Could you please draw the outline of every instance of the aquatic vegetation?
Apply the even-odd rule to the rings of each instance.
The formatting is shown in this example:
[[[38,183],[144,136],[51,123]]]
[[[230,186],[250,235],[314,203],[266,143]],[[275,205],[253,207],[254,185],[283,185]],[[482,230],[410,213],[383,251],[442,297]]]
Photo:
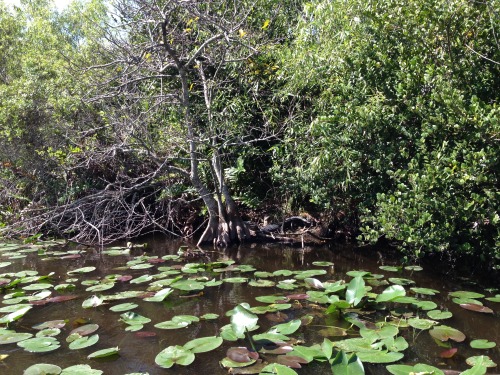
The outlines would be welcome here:
[[[472,368],[463,374],[482,373],[497,364],[486,354],[498,344],[483,338],[471,337],[444,321],[452,321],[453,314],[432,300],[441,294],[439,290],[417,286],[415,281],[408,279],[409,273],[421,271],[419,266],[381,266],[381,270],[389,273],[390,277],[361,270],[350,270],[341,280],[324,270],[334,266],[330,261],[315,261],[312,269],[298,270],[259,271],[252,265],[236,264],[231,260],[205,260],[198,263],[185,263],[177,256],[134,256],[128,251],[116,247],[100,254],[105,257],[126,258],[104,276],[98,268],[80,263],[61,274],[55,271],[43,276],[34,270],[15,270],[16,262],[3,262],[0,286],[3,296],[0,312],[0,347],[17,346],[34,355],[59,350],[82,351],[87,359],[94,361],[106,357],[110,360],[128,355],[120,350],[121,342],[112,342],[109,337],[109,329],[135,333],[135,340],[153,339],[164,330],[182,330],[194,327],[200,332],[207,323],[217,327],[216,335],[192,338],[186,342],[166,343],[153,360],[161,368],[192,365],[199,354],[214,351],[212,358],[224,368],[243,374],[298,374],[294,369],[305,368],[312,362],[320,362],[334,373],[364,374],[369,364],[384,364],[390,374],[427,373],[441,374],[441,370],[429,364],[404,362],[409,345],[418,346],[421,335],[436,343],[436,357],[446,360],[453,357],[464,348],[477,351],[477,355],[467,357],[465,363]],[[30,328],[23,324],[26,318],[36,319],[38,310],[49,304],[73,304],[75,310],[116,314],[115,326],[103,328],[88,318],[65,317],[36,323]],[[493,305],[498,301],[498,295],[489,296],[473,291],[461,290],[447,293],[453,304],[467,314],[487,315],[496,314]],[[227,311],[207,311],[199,308],[212,292],[222,288],[247,288],[253,290],[254,300],[237,303]],[[83,363],[63,369],[55,364],[40,363],[26,368],[26,375],[50,371],[57,374],[102,373]],[[61,252],[55,250],[31,255],[52,263],[56,271]],[[26,246],[0,246],[0,258],[5,256],[4,247],[10,259]],[[176,307],[189,303],[197,308],[189,312],[176,313]],[[285,286],[291,286],[298,291],[287,295]],[[73,289],[54,287],[63,284],[73,284]],[[66,258],[70,262],[80,262],[82,258]],[[90,347],[95,348],[93,352],[86,351]],[[131,301],[114,303],[126,299]],[[313,339],[303,340],[310,335]]]

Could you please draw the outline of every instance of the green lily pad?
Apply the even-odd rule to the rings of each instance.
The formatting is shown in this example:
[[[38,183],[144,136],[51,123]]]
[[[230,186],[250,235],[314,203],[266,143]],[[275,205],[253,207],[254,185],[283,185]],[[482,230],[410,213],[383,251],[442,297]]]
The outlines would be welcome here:
[[[184,280],[184,279],[175,282],[171,284],[171,287],[177,289],[185,291],[192,291],[203,290],[205,286],[204,284],[195,280]]]
[[[134,312],[129,311],[120,315],[121,319],[119,319],[129,325],[144,324],[151,322],[151,319],[148,318]]]
[[[414,265],[410,266],[405,266],[404,269],[410,271],[419,272],[417,271],[421,271],[424,269],[420,266]]]
[[[119,347],[112,347],[110,348],[102,349],[94,352],[88,355],[87,358],[90,359],[102,358],[112,356],[118,354],[119,354]]]
[[[360,276],[355,276],[349,283],[346,290],[345,298],[348,303],[354,306],[358,305],[366,293],[366,288],[364,279]]]
[[[437,324],[437,322],[432,320],[417,318],[410,318],[412,319],[408,319],[408,323],[411,327],[422,330],[426,330],[431,328]]]
[[[113,283],[101,283],[96,285],[88,287],[86,290],[86,291],[91,292],[98,292],[107,290],[111,289],[116,285]]]
[[[248,281],[248,279],[243,277],[231,277],[223,279],[224,282],[231,283],[244,283]]]
[[[134,309],[138,307],[138,305],[134,303],[121,303],[123,304],[116,305],[110,308],[111,311],[116,312],[123,312],[128,311]]]
[[[183,321],[176,321],[168,320],[170,321],[166,321],[155,324],[154,327],[161,329],[178,329],[187,327],[190,323],[191,322]]]
[[[184,349],[191,351],[193,353],[199,353],[208,352],[213,350],[219,347],[223,342],[223,338],[215,336],[205,337],[195,339],[190,341],[184,345]]]
[[[214,313],[208,313],[200,316],[200,319],[207,320],[214,320],[219,318],[219,315]]]
[[[453,297],[460,298],[474,299],[481,298],[485,297],[484,294],[479,293],[475,292],[467,291],[455,291],[449,293],[449,296]]]
[[[39,353],[52,351],[57,349],[61,346],[58,340],[52,337],[36,337],[32,338],[18,342],[17,345],[25,350],[25,351]]]
[[[0,324],[6,324],[11,323],[19,319],[25,315],[30,309],[31,311],[32,306],[26,306],[19,309],[0,318]]]
[[[394,284],[403,286],[415,284],[416,283],[412,280],[403,278],[389,278],[388,281]]]
[[[99,370],[93,369],[88,365],[84,364],[78,364],[80,365],[76,365],[68,367],[64,369],[63,370],[60,375],[99,375],[103,374],[103,371]]]
[[[426,288],[413,287],[409,289],[417,294],[430,295],[434,295],[439,293],[439,291],[434,289]]]
[[[386,302],[396,299],[394,298],[402,297],[406,295],[406,292],[403,286],[399,285],[392,285],[384,290],[381,294],[378,295],[375,301],[378,302]]]
[[[497,345],[495,344],[497,343],[489,341],[485,339],[475,339],[477,340],[473,340],[470,342],[470,346],[475,349],[488,349],[493,348]]]
[[[237,362],[227,357],[224,357],[220,362],[221,365],[225,368],[240,368],[249,366],[255,363],[257,361],[254,359],[250,359],[249,361],[245,362]],[[264,375],[261,371],[257,372]]]
[[[144,301],[153,302],[161,302],[174,291],[173,290],[172,288],[166,288],[159,291],[157,291],[153,297],[144,298]]]
[[[58,328],[47,328],[36,333],[35,337],[50,337],[57,336],[62,331]]]
[[[95,335],[81,337],[73,341],[69,344],[69,349],[74,350],[82,349],[91,346],[95,344],[99,341],[99,335],[97,334],[93,334]]]
[[[366,352],[358,352],[357,355],[359,359],[363,362],[372,363],[389,363],[398,361],[404,357],[404,353],[396,352],[372,351],[368,351]]]
[[[276,363],[272,363],[270,364],[269,364],[263,368],[259,375],[297,375],[297,372],[290,368],[284,365]]]
[[[256,300],[263,303],[268,303],[270,304],[275,303],[281,301],[285,301],[287,300],[286,297],[285,297],[281,295],[270,295],[266,296],[261,296],[255,297]]]
[[[40,363],[31,366],[24,370],[23,375],[59,375],[62,371],[62,369],[58,366],[51,364]]]
[[[276,276],[281,276],[288,277],[292,275],[294,273],[290,270],[283,269],[285,270],[277,270],[273,272],[273,275]]]
[[[66,325],[66,321],[64,320],[53,320],[51,321],[44,322],[33,326],[32,328],[36,330],[41,330],[49,328],[62,328]]]
[[[7,330],[3,330],[5,331],[0,331],[0,345],[15,343],[23,341],[29,339],[34,335],[30,333],[20,333],[13,331]]]
[[[487,297],[486,300],[493,302],[498,302],[496,303],[500,302],[500,295],[496,295],[495,297]]]
[[[130,281],[131,284],[136,284],[145,283],[150,281],[154,278],[150,275],[142,275],[142,276],[135,278],[131,280]]]
[[[474,356],[466,359],[466,363],[471,366],[478,366],[476,365],[483,366],[489,368],[496,367],[497,365],[496,363],[492,361],[490,357],[486,356]]]
[[[436,310],[432,310],[427,312],[427,316],[432,319],[435,320],[442,320],[451,318],[453,315],[451,312],[447,311]]]
[[[435,367],[429,365],[423,364],[417,364],[413,366],[405,365],[389,365],[385,367],[391,375],[397,375],[420,374],[444,375],[443,371]]]
[[[98,296],[94,295],[90,297],[83,301],[82,306],[85,309],[99,306],[104,302],[103,298],[102,298]]]
[[[252,286],[253,287],[271,287],[275,286],[276,283],[275,282],[270,280],[265,280],[259,279],[257,280],[251,280],[248,285]]]
[[[393,272],[397,272],[401,270],[402,269],[401,267],[391,266],[379,266],[379,270],[380,269],[384,271]]]
[[[272,327],[270,331],[280,333],[286,335],[287,335],[295,333],[300,327],[302,323],[300,319],[296,319],[285,323],[279,324]]]
[[[186,366],[191,364],[195,360],[195,355],[190,351],[181,346],[177,345],[175,346],[170,346],[160,352],[155,358],[155,363],[159,366],[163,368],[171,368],[175,364]]]
[[[90,267],[84,267],[73,270],[67,272],[68,275],[75,274],[80,274],[92,272],[92,271],[96,270],[96,267],[92,266],[88,266]]]

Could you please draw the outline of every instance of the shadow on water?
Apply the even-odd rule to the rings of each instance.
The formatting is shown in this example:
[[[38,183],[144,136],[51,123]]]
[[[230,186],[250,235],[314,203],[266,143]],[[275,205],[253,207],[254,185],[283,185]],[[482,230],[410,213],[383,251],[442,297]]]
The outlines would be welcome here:
[[[230,321],[224,314],[243,301],[253,306],[260,305],[254,297],[276,293],[282,295],[290,292],[272,288],[249,287],[245,284],[223,283],[219,286],[204,289],[203,293],[194,297],[187,295],[177,298],[168,298],[162,303],[145,302],[137,298],[132,301],[139,304],[135,312],[152,320],[142,329],[151,335],[126,331],[118,313],[110,311],[108,307],[132,300],[113,301],[95,308],[82,309],[82,301],[91,295],[78,281],[77,288],[70,293],[78,295],[79,299],[35,307],[11,326],[17,331],[36,333],[31,326],[45,321],[61,319],[69,320],[59,337],[61,348],[45,354],[29,353],[13,344],[0,346],[0,353],[9,356],[0,363],[0,374],[22,374],[24,369],[36,363],[51,363],[63,367],[84,363],[107,374],[124,374],[138,372],[153,374],[228,374],[219,364],[229,347],[245,344],[226,342],[214,351],[197,355],[193,364],[187,367],[175,366],[169,369],[162,369],[155,365],[155,356],[169,345],[182,345],[194,338],[219,335],[221,327]],[[412,279],[418,287],[436,289],[441,292],[431,299],[442,309],[451,311],[454,316],[445,323],[466,333],[467,341],[452,344],[460,350],[452,359],[441,359],[438,354],[445,349],[439,347],[427,332],[408,331],[406,338],[410,345],[401,363],[427,363],[438,367],[459,370],[466,370],[465,359],[479,353],[469,347],[470,340],[478,338],[496,342],[498,347],[480,352],[490,357],[498,364],[500,360],[500,324],[497,303],[486,303],[497,312],[493,314],[481,314],[465,310],[452,302],[447,293],[457,290],[483,291],[480,285],[464,286],[463,281],[448,273],[442,273],[439,264],[425,266],[422,272],[404,272],[391,275],[378,269],[382,265],[397,265],[397,261],[387,259],[378,251],[367,249],[356,249],[349,245],[334,244],[320,247],[293,248],[274,244],[251,244],[228,249],[222,253],[206,249],[206,255],[212,260],[225,259],[252,266],[259,271],[324,269],[328,272],[320,280],[350,280],[346,273],[353,270],[362,270],[391,277]],[[126,274],[134,277],[157,273],[157,267],[172,263],[159,263],[146,270],[123,269],[126,262],[141,254],[160,257],[171,254],[176,254],[182,243],[161,238],[148,238],[147,247],[132,250],[129,255],[115,256],[102,255],[96,249],[86,249],[78,259],[48,259],[33,253],[22,259],[12,260],[12,264],[0,271],[7,273],[29,269],[38,271],[41,276],[54,272],[54,284],[62,284],[69,278],[67,271],[82,267],[95,266],[94,272],[80,276],[80,281],[84,279],[101,279],[110,274]],[[69,331],[83,321],[98,324],[99,343],[91,347],[79,350],[70,350],[65,340]],[[323,338],[319,333],[320,327],[332,322],[325,320],[322,307],[311,303],[306,309],[315,316],[314,324],[300,329],[298,338],[308,345],[321,342]],[[154,324],[168,320],[174,316],[184,314],[200,316],[207,313],[219,314],[219,319],[206,321],[176,330],[155,329]],[[302,375],[315,375],[332,374],[327,364],[315,362],[295,371]],[[97,350],[116,346],[120,347],[120,355],[98,360],[88,360],[87,355]],[[113,290],[101,293],[108,294],[129,290],[146,290],[147,284],[132,285],[126,282],[116,284]],[[385,365],[365,365],[366,374],[388,374]],[[334,266],[315,267],[312,263],[318,261],[330,261]],[[272,324],[260,318],[261,328],[266,329]],[[302,311],[290,311],[289,318],[302,315]],[[498,280],[491,280],[490,286],[498,287]],[[304,288],[289,293],[305,293]],[[343,338],[329,337],[332,341]],[[199,259],[187,259],[197,263]]]

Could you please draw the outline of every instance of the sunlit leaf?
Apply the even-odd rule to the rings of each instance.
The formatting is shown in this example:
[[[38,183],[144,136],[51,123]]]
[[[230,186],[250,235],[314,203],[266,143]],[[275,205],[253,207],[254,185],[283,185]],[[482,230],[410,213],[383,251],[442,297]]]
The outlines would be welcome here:
[[[61,346],[58,340],[52,337],[36,337],[32,338],[18,342],[17,345],[21,347],[26,351],[39,353],[52,351],[57,349]]]
[[[236,335],[239,336],[243,334],[247,330],[252,330],[256,326],[258,321],[258,317],[246,308],[244,305],[240,304],[233,309],[233,313],[231,317],[231,326]]]
[[[134,309],[138,307],[138,305],[134,303],[124,303],[113,306],[109,309],[112,311],[117,312],[121,312],[128,311]]]
[[[492,361],[490,357],[482,355],[483,356],[476,356],[470,357],[466,359],[466,363],[471,366],[483,366],[489,368],[496,367],[497,365],[496,363]]]
[[[465,340],[466,336],[460,331],[454,328],[443,325],[439,325],[441,326],[436,326],[432,328],[429,332],[432,337],[441,341],[447,341],[450,339],[457,342],[461,342]]]
[[[100,335],[96,334],[94,335],[81,337],[73,341],[69,344],[69,348],[73,350],[76,350],[84,348],[91,346],[95,344],[99,341],[99,336]]]
[[[399,285],[392,285],[384,290],[382,293],[377,296],[376,301],[377,302],[385,302],[393,300],[398,297],[402,297],[406,295],[406,292],[403,286]]]
[[[346,301],[354,306],[358,305],[364,296],[366,292],[365,281],[361,276],[357,276],[352,279],[349,283],[346,290],[346,296],[345,294]]]
[[[84,364],[78,364],[80,365],[76,365],[68,367],[64,369],[63,370],[60,375],[99,375],[103,374],[103,371],[99,370],[93,369],[88,365]]]
[[[94,352],[88,355],[87,358],[89,359],[102,358],[112,356],[118,354],[119,354],[119,347],[112,347],[110,348],[102,349]]]
[[[273,374],[278,375],[297,375],[297,372],[290,368],[284,365],[275,363],[272,363],[263,368],[260,374],[261,375],[269,375]]]
[[[40,363],[31,366],[24,370],[23,375],[58,375],[61,373],[62,369],[58,366],[51,364]]]
[[[447,319],[452,317],[453,315],[452,313],[448,311],[433,310],[427,312],[427,316],[432,319],[437,320],[442,320]]]
[[[184,345],[184,349],[189,350],[193,353],[199,353],[208,352],[213,350],[217,348],[222,344],[223,340],[221,337],[212,336],[210,337],[204,337],[195,339],[188,342]]]
[[[339,351],[331,363],[331,369],[333,374],[338,375],[364,375],[365,373],[364,368],[362,363],[356,354],[347,355],[344,351]]]
[[[407,375],[411,374],[430,375],[445,375],[443,371],[435,367],[425,364],[417,364],[413,366],[405,365],[390,365],[386,366],[386,368],[390,374],[395,375]]]
[[[190,351],[181,346],[177,345],[175,346],[170,346],[160,352],[155,358],[155,363],[159,366],[163,368],[169,368],[176,364],[186,366],[192,363],[195,359],[195,355]]]
[[[8,330],[3,330],[5,331],[0,331],[0,345],[15,343],[31,338],[34,335],[30,333],[19,333],[14,331]]]
[[[497,343],[489,341],[485,339],[477,339],[471,341],[470,344],[471,347],[477,349],[488,349],[493,348],[497,345],[495,344]]]

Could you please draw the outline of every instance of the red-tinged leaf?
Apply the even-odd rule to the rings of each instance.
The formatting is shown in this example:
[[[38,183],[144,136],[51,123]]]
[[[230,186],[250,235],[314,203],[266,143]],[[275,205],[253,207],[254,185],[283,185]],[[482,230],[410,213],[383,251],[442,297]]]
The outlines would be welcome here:
[[[30,304],[36,306],[42,306],[47,304],[50,302],[47,300],[39,300],[35,301],[29,301]]]
[[[166,262],[166,260],[159,258],[150,258],[152,259],[148,259],[147,262],[153,264],[162,263]]]
[[[443,351],[439,354],[440,358],[447,358],[445,359],[451,358],[455,355],[458,350],[457,348],[453,348]]]
[[[52,303],[57,303],[72,300],[78,298],[78,296],[74,295],[60,295],[62,296],[57,296],[50,298],[49,298],[45,301]]]
[[[308,362],[307,360],[301,357],[297,356],[292,356],[287,355],[283,356],[278,356],[277,361],[277,363],[284,365],[291,368],[302,368],[301,364],[307,364]]]
[[[119,281],[124,282],[131,280],[134,277],[130,275],[124,275],[119,277],[115,280]]]
[[[288,315],[284,313],[280,312],[275,312],[277,313],[269,313],[265,314],[265,318],[270,321],[279,323],[284,322],[288,319]]]
[[[305,294],[290,294],[292,295],[287,295],[286,298],[288,298],[290,300],[305,300],[309,298],[309,295]]]
[[[493,313],[495,312],[491,309],[485,306],[474,304],[460,304],[460,308],[461,307],[467,310],[484,313]]]
[[[228,358],[235,362],[242,363],[250,362],[253,359],[258,359],[259,357],[258,353],[254,352],[252,352],[245,347],[232,347],[227,350],[226,355]]]
[[[155,337],[157,334],[155,332],[147,331],[137,331],[139,332],[135,332],[135,336],[139,338],[144,338]]]
[[[81,255],[79,254],[71,254],[69,255],[61,256],[60,259],[77,259],[81,258]]]

